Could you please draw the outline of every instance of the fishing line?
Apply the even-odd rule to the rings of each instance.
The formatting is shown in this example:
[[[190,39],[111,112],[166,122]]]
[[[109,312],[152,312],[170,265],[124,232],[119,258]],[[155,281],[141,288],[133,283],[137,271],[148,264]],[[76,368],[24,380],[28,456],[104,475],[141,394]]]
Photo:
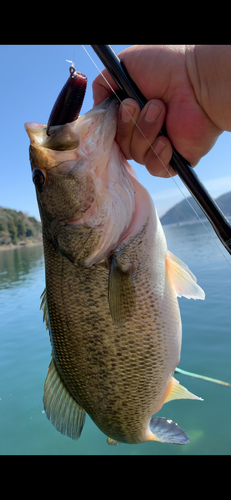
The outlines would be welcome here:
[[[221,247],[219,245],[217,239],[215,239],[213,235],[209,230],[203,221],[190,202],[176,181],[175,177],[169,172],[169,170],[160,157],[156,152],[154,148],[140,128],[132,116],[126,108],[126,112],[130,115],[131,120],[132,120],[139,131],[146,141],[153,152],[159,160],[165,169],[168,174],[168,175],[173,181],[183,196],[183,197],[187,202],[190,207],[209,235],[212,240],[220,251],[223,256],[228,263],[231,268],[231,264],[226,255],[223,251]],[[103,78],[111,90],[116,96],[122,106],[123,106],[123,102],[118,96],[116,92],[112,87],[95,62],[83,44],[82,47],[92,62]]]
[[[66,62],[71,63],[71,67],[75,69],[75,63],[74,62],[70,60],[66,60]]]

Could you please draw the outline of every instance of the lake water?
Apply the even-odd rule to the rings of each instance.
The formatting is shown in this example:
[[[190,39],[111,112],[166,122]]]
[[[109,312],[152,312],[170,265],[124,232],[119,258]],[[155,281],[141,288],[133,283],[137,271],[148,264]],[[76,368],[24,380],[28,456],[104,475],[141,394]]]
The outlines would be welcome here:
[[[43,387],[50,359],[51,351],[48,332],[43,324],[39,298],[44,288],[44,266],[42,246],[16,248],[0,252],[0,335],[1,339],[0,358],[0,454],[28,454],[143,455],[231,454],[231,388],[178,374],[174,376],[192,392],[202,397],[205,401],[179,400],[170,402],[164,405],[159,414],[175,421],[190,435],[190,444],[183,446],[171,445],[154,442],[131,445],[107,446],[106,438],[88,416],[80,439],[76,442],[60,434],[46,418],[42,404]],[[205,301],[196,301],[179,298],[183,327],[183,339],[180,368],[226,381],[231,383],[231,328],[230,324],[231,296],[231,256],[223,249],[224,257],[221,253],[222,245],[213,243],[216,238],[208,223],[209,234],[200,222],[188,225],[164,227],[169,249],[189,265],[207,295]]]

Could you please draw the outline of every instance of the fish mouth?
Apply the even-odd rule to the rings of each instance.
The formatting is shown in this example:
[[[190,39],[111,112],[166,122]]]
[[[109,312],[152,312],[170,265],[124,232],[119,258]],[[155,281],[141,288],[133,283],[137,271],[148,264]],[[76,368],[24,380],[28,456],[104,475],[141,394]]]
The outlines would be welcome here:
[[[76,156],[74,151],[78,151],[78,155],[85,156],[84,149],[80,147],[80,144],[83,133],[80,129],[84,130],[85,124],[90,120],[95,120],[100,115],[106,115],[111,103],[113,103],[114,112],[111,116],[112,123],[118,112],[119,102],[114,95],[111,96],[97,106],[93,108],[83,115],[79,116],[80,109],[83,101],[83,93],[82,88],[77,97],[77,88],[75,96],[76,98],[74,103],[73,110],[69,113],[69,104],[61,102],[60,98],[57,99],[58,105],[54,105],[56,111],[51,113],[48,124],[41,124],[34,122],[25,122],[25,129],[30,139],[31,145],[38,149],[44,148],[44,155],[46,150],[50,158],[60,162],[65,159],[72,159]],[[67,123],[54,125],[53,121],[64,121]],[[67,119],[72,119],[72,122],[66,122]],[[63,153],[64,156],[59,156]],[[58,110],[60,113],[60,118],[59,115]],[[89,127],[91,126],[89,121]]]

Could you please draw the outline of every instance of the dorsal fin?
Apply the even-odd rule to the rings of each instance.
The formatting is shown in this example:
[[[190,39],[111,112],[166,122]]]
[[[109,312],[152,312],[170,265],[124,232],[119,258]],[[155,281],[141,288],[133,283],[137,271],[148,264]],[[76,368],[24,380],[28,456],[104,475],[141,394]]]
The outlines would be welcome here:
[[[86,412],[80,407],[70,393],[62,381],[56,368],[55,362],[53,358],[48,368],[48,372],[44,387],[44,395],[43,397],[44,407],[47,417],[56,428],[60,432],[71,438],[76,440],[80,437],[82,429],[84,425]]]
[[[46,329],[50,330],[49,329],[49,319],[47,303],[46,289],[46,287],[40,297],[41,301],[40,310],[44,311],[43,312],[43,320],[46,324]]]

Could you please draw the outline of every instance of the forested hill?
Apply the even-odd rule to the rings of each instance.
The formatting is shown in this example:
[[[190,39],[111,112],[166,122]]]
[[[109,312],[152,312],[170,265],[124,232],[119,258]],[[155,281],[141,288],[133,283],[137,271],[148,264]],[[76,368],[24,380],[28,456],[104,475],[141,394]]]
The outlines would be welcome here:
[[[25,213],[21,211],[17,211],[12,209],[0,207],[0,245],[1,247],[10,245],[23,244],[42,241],[42,237],[41,224],[35,217],[31,217]]]

